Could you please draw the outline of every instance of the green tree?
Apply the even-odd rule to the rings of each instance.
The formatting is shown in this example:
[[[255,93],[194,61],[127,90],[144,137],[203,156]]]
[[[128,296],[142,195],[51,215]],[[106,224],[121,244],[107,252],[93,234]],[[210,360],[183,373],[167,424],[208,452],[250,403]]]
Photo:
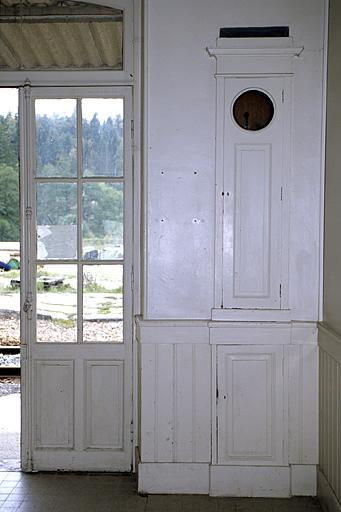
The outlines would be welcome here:
[[[9,113],[7,116],[0,116],[0,164],[5,164],[14,168],[18,165],[18,116]]]
[[[19,223],[19,179],[18,166],[14,167],[1,163],[0,168],[0,241],[18,241],[20,236]]]

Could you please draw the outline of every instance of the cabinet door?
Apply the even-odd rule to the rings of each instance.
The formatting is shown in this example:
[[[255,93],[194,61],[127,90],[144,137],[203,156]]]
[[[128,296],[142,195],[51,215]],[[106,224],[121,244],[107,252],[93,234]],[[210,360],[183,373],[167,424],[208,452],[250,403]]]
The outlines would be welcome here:
[[[283,424],[285,416],[283,408],[283,347],[265,346],[220,346],[217,351],[218,363],[218,464],[241,465],[279,465],[284,464],[284,431]]]
[[[225,92],[223,141],[224,153],[223,163],[224,199],[223,230],[223,308],[259,309],[279,309],[283,307],[282,294],[286,292],[285,279],[287,244],[285,244],[287,219],[283,215],[283,200],[288,165],[290,157],[289,144],[289,94],[285,91],[286,81],[282,78],[242,79],[225,79]]]

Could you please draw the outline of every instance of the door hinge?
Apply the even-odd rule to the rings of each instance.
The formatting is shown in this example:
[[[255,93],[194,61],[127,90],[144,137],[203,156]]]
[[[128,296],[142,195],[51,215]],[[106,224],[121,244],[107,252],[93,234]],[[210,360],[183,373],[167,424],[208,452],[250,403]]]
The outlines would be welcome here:
[[[216,401],[218,404],[219,396],[219,391],[217,387],[216,392]]]
[[[134,139],[134,120],[131,120],[131,138]]]
[[[131,272],[131,290],[133,293],[134,289],[134,270],[132,267]]]
[[[134,438],[134,426],[133,421],[131,421],[130,428],[130,439],[133,444]]]
[[[284,104],[284,90],[282,90],[282,101]]]
[[[32,207],[26,207],[25,212],[26,218],[31,218],[32,216]]]
[[[282,293],[282,286],[280,283],[279,290],[279,296],[281,299]]]
[[[281,185],[280,199],[282,202],[283,200],[283,188]]]

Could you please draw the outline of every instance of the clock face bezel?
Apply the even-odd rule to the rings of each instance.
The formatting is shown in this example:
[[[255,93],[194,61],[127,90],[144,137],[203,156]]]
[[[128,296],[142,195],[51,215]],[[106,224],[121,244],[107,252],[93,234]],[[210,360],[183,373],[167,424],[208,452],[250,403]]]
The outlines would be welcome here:
[[[233,99],[231,107],[231,116],[235,124],[244,131],[253,132],[257,132],[265,129],[271,124],[275,116],[275,103],[269,93],[258,88],[250,88],[246,90],[240,91],[237,96]]]

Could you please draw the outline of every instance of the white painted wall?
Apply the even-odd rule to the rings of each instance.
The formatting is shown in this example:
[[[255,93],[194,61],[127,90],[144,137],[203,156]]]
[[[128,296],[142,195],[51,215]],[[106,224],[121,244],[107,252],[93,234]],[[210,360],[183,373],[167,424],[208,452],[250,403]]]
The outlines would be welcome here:
[[[316,323],[318,319],[321,194],[324,14],[324,0],[174,0],[145,0],[145,153],[144,157],[145,225],[144,311],[137,323],[141,373],[139,490],[145,492],[166,492],[209,493],[213,495],[265,496],[314,495],[316,490],[317,438],[317,357]],[[290,171],[289,314],[281,317],[276,310],[269,317],[247,317],[241,309],[235,317],[216,317],[211,321],[214,298],[216,83],[215,77],[216,63],[205,49],[215,47],[220,27],[289,25],[294,47],[304,47],[300,57],[294,58],[292,144],[292,167]],[[263,452],[252,454],[252,450],[235,454],[230,448],[233,443],[228,425],[237,425],[243,415],[244,430],[240,429],[238,441],[242,447],[257,437],[263,441]],[[251,375],[256,376],[261,385],[257,392],[258,407],[248,408],[255,395]],[[242,412],[238,418],[228,400],[239,399]],[[230,377],[234,359],[240,359],[237,373]],[[247,428],[255,423],[259,429],[252,433]],[[228,364],[223,365],[222,354],[228,354]]]
[[[215,132],[215,61],[206,54],[206,46],[214,46],[221,26],[289,25],[295,46],[304,46],[304,52],[296,62],[294,84],[294,99],[292,193],[290,256],[290,298],[293,320],[317,320],[318,311],[321,138],[323,17],[323,3],[319,0],[259,0],[255,1],[197,0],[147,0],[146,73],[147,150],[145,163],[147,199],[147,216],[145,318],[210,318],[213,301]]]

